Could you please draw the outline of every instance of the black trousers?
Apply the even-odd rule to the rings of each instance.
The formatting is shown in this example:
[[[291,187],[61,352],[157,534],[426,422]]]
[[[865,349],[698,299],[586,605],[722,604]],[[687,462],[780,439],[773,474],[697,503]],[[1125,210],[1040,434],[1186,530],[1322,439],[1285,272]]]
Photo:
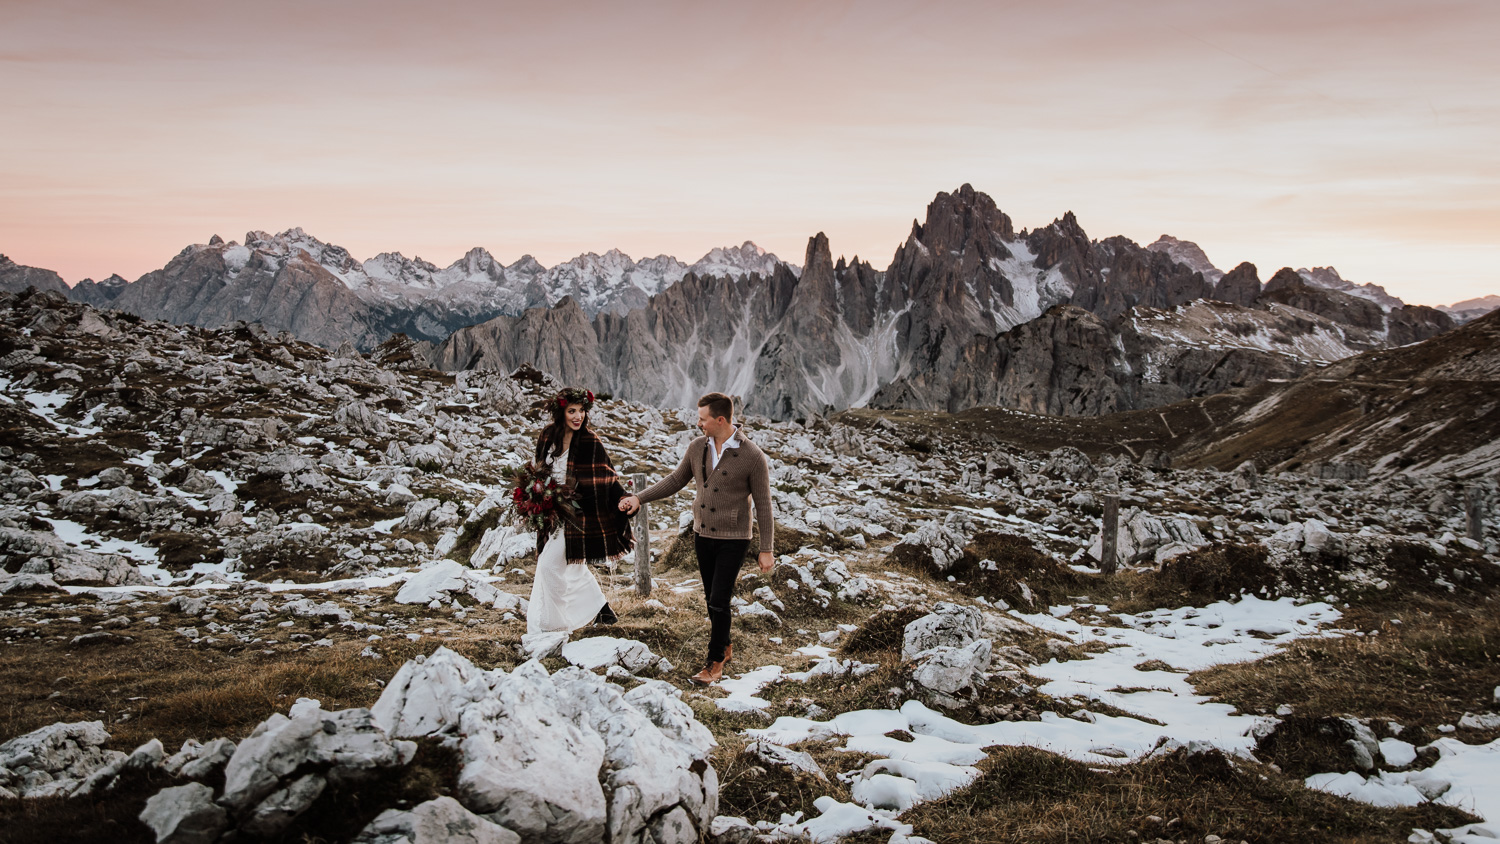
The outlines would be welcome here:
[[[707,659],[712,662],[722,661],[730,640],[731,612],[731,601],[750,540],[746,539],[735,540],[717,539],[696,535],[695,547],[711,628]]]

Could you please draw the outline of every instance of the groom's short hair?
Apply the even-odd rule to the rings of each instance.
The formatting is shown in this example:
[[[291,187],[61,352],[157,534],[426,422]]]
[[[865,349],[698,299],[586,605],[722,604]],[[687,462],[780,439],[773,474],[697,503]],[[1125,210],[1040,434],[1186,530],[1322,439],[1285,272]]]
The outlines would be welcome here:
[[[733,400],[729,396],[719,392],[712,392],[704,395],[698,400],[697,407],[707,407],[712,418],[724,418],[732,420],[733,414]]]

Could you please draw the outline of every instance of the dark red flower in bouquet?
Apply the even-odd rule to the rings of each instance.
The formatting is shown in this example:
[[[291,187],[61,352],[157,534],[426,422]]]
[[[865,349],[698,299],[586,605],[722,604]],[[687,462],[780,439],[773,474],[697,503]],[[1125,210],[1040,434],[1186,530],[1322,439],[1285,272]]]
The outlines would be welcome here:
[[[558,484],[551,474],[550,467],[529,462],[515,472],[515,484],[511,498],[517,527],[550,535],[562,522],[575,523],[574,515],[576,494],[572,487]]]

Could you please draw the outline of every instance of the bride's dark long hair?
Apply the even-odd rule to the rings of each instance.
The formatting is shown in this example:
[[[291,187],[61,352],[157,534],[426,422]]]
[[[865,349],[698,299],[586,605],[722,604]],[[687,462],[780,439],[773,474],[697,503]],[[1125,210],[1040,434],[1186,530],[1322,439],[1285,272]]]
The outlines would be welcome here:
[[[588,412],[593,405],[594,397],[592,392],[570,387],[560,391],[548,405],[551,421],[540,433],[534,459],[539,463],[546,462],[550,456],[561,454],[563,441],[567,431],[566,418],[566,411],[569,405],[579,403],[583,405],[585,412],[583,423],[577,434],[589,431],[589,421]]]

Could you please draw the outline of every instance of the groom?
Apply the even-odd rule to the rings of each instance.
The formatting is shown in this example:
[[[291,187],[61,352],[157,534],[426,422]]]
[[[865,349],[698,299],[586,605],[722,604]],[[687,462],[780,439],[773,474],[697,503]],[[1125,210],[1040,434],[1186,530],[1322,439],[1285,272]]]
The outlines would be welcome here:
[[[698,426],[704,435],[692,441],[677,469],[641,493],[621,498],[619,509],[632,514],[643,504],[678,493],[691,479],[697,485],[693,506],[695,545],[711,628],[706,665],[691,681],[706,686],[722,678],[724,664],[733,657],[730,641],[731,599],[751,538],[751,507],[752,499],[760,535],[759,570],[765,574],[773,569],[774,523],[770,500],[768,464],[764,454],[731,419],[734,406],[729,396],[716,392],[703,395],[698,402]]]

